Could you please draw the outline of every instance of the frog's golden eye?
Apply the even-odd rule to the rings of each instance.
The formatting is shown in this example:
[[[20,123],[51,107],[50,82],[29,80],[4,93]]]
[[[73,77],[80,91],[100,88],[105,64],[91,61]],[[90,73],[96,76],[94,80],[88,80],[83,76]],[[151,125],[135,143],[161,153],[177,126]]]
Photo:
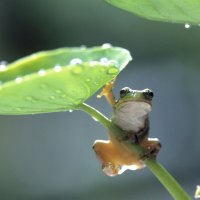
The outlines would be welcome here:
[[[125,87],[121,89],[120,92],[120,98],[122,98],[126,96],[126,94],[127,94],[132,90],[128,87]]]
[[[147,99],[152,100],[152,99],[154,95],[153,91],[149,90],[150,89],[145,89],[145,91],[143,93],[144,95]]]

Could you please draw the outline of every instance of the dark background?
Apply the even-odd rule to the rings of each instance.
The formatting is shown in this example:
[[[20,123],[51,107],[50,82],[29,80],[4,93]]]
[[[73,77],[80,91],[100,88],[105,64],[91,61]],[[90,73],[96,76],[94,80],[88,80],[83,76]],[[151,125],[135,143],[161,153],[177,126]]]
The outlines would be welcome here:
[[[121,87],[128,86],[136,89],[151,88],[155,94],[151,116],[151,124],[150,137],[159,137],[163,146],[158,159],[174,176],[189,193],[193,196],[197,184],[200,184],[200,161],[199,157],[200,147],[200,105],[200,91],[199,87],[200,81],[200,27],[196,26],[186,29],[183,24],[171,24],[144,20],[133,15],[113,7],[101,0],[94,1],[90,0],[28,0],[0,0],[0,59],[10,62],[27,55],[42,50],[47,50],[67,46],[78,46],[82,45],[95,46],[109,42],[116,46],[120,46],[129,49],[134,59],[118,78],[115,90],[117,95]],[[106,177],[100,169],[100,165],[91,147],[95,139],[106,139],[106,130],[99,124],[95,122],[84,113],[75,111],[71,112],[22,116],[0,116],[0,200],[55,200],[78,199],[131,200],[158,199],[167,200],[172,198],[147,168],[137,171],[128,171],[122,175],[114,178]],[[93,96],[88,102],[109,116],[111,115],[111,110],[104,99],[98,100]]]

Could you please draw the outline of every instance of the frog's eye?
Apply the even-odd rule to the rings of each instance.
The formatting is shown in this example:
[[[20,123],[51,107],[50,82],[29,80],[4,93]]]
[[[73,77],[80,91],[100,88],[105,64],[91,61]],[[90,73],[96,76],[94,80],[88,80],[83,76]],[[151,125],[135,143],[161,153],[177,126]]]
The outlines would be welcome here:
[[[126,93],[127,95],[130,91],[130,88],[129,87],[125,87],[121,89],[120,92],[120,98],[124,98],[122,97],[126,96]]]
[[[152,99],[154,95],[153,91],[152,91],[148,89],[146,89],[144,93],[143,93],[146,98],[150,100],[152,100]]]

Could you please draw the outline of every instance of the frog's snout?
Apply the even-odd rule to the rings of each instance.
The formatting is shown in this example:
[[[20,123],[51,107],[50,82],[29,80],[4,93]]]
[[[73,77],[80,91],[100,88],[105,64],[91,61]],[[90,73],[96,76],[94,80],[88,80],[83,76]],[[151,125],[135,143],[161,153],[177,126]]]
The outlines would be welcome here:
[[[145,97],[146,98],[149,100],[153,100],[152,99],[154,95],[153,91],[149,89],[145,89],[143,93],[143,94]]]

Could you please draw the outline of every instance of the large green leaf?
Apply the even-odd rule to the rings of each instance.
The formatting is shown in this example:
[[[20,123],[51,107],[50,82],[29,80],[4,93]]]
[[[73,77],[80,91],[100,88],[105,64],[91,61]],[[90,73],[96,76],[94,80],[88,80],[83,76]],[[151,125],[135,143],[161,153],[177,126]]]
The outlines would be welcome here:
[[[200,24],[200,0],[105,0],[108,2],[115,6],[116,6],[127,11],[129,11],[139,16],[152,20],[171,22],[178,23],[182,23],[187,24],[185,23],[194,24]]]
[[[6,66],[2,62],[0,65],[0,79],[1,83],[0,88],[0,114],[18,114],[43,113],[69,110],[74,108],[85,101],[106,83],[116,77],[120,71],[124,68],[131,59],[129,52],[123,48],[115,47],[106,44],[100,47],[88,48],[81,47],[79,48],[62,48],[54,50],[41,52],[37,53],[21,59]]]

